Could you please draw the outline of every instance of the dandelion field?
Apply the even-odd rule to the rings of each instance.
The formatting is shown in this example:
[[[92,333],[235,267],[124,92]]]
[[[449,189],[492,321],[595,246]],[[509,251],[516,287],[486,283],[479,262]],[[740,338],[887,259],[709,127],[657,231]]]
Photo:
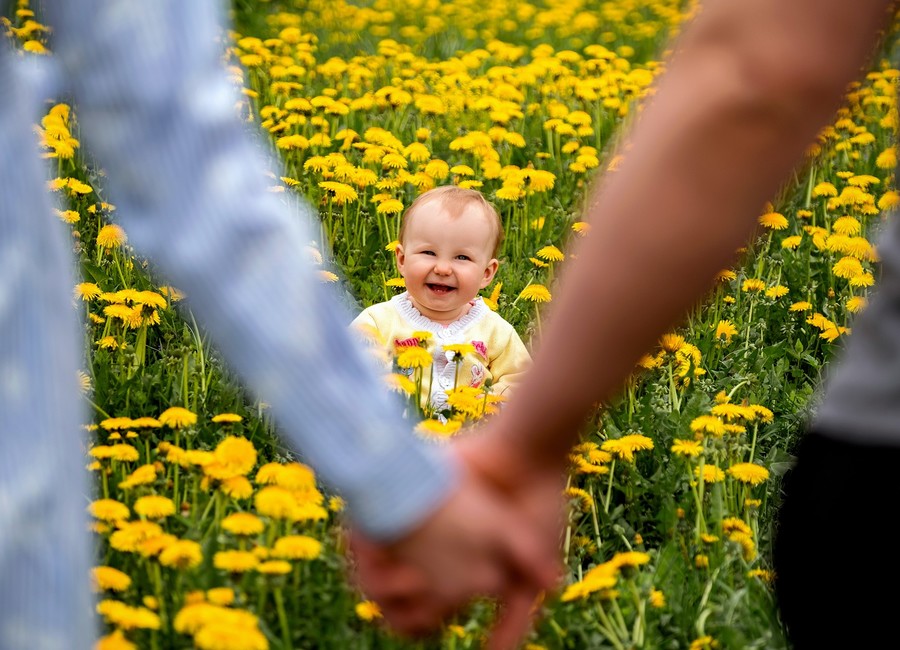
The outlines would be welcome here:
[[[567,489],[569,517],[561,545],[569,571],[564,589],[545,598],[527,648],[691,648],[787,648],[772,593],[771,546],[781,484],[825,366],[847,336],[879,272],[874,236],[896,203],[897,70],[890,62],[892,34],[866,76],[848,89],[844,106],[811,146],[806,161],[760,215],[758,234],[734,268],[722,270],[709,297],[642,359],[617,402],[595,415],[572,454]],[[499,209],[507,233],[499,273],[483,297],[530,342],[540,336],[541,312],[552,304],[555,270],[568,262],[567,242],[591,234],[578,210],[593,175],[616,172],[618,139],[653,87],[668,40],[692,14],[693,4],[671,0],[476,2],[465,0],[248,2],[233,3],[234,32],[223,35],[223,57],[242,99],[235,109],[266,140],[283,167],[272,173],[270,191],[306,197],[321,217],[321,236],[305,251],[352,309],[367,306],[403,290],[391,255],[402,210],[422,191],[448,182],[481,190]],[[83,272],[72,303],[84,318],[84,395],[94,419],[85,423],[85,463],[95,478],[96,493],[86,498],[98,555],[93,577],[103,635],[98,648],[190,648],[240,650],[307,648],[478,648],[491,619],[492,603],[477,603],[431,642],[399,641],[381,628],[377,607],[346,585],[340,495],[332,494],[279,438],[263,403],[248,398],[189,314],[190,298],[147,274],[148,265],[131,249],[105,193],[104,179],[79,144],[77,108],[51,101],[37,130],[51,167],[50,180]],[[423,436],[449,437],[498,408],[490,395],[459,391],[446,424],[420,409],[416,383],[394,378],[393,389],[406,396]],[[48,55],[47,29],[26,0],[4,21],[7,34],[27,55]]]

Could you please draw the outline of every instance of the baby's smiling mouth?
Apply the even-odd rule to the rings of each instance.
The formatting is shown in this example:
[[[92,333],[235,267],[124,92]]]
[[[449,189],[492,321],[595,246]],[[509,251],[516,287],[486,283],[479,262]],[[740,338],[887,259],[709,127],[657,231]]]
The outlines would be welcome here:
[[[452,291],[456,290],[456,288],[448,285],[433,283],[427,283],[426,285],[432,292],[440,294],[446,294]]]

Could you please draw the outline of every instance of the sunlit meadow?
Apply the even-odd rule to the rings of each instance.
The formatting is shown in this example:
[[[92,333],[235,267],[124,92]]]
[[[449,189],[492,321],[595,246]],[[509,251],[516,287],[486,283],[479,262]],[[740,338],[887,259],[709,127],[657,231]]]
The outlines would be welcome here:
[[[595,415],[572,453],[567,489],[569,516],[560,544],[568,569],[565,587],[543,599],[527,648],[786,648],[772,593],[771,545],[781,477],[789,464],[824,366],[847,336],[879,272],[873,237],[898,199],[895,187],[898,70],[886,61],[894,39],[889,38],[883,54],[809,150],[807,161],[768,206],[760,206],[759,234],[735,268],[723,269],[709,298],[641,360],[618,401]],[[422,191],[448,182],[481,190],[499,208],[507,233],[500,271],[483,297],[530,342],[540,335],[541,313],[553,299],[555,270],[568,263],[567,243],[590,234],[578,211],[586,185],[596,173],[615,173],[617,139],[661,73],[666,42],[691,15],[692,4],[670,0],[483,2],[460,0],[254,2],[235,0],[235,32],[223,35],[223,60],[243,98],[235,107],[249,129],[262,134],[282,166],[273,165],[270,191],[307,197],[321,216],[320,236],[305,250],[343,301],[356,310],[402,291],[392,258],[401,211]],[[105,649],[478,648],[492,616],[492,603],[480,601],[433,640],[408,645],[382,630],[378,608],[343,582],[342,502],[278,438],[263,403],[248,399],[192,319],[189,298],[146,274],[147,264],[132,251],[106,196],[102,172],[81,156],[76,107],[50,101],[37,132],[50,164],[49,186],[59,199],[58,217],[69,224],[83,275],[72,302],[85,321],[82,387],[94,418],[85,424],[84,462],[95,478],[96,493],[85,497],[97,550],[93,576]],[[421,435],[444,440],[502,407],[489,392],[456,388],[442,420],[422,407],[418,394],[431,362],[428,337],[410,332],[418,345],[402,351],[385,389],[404,395]],[[47,29],[23,0],[4,29],[27,55],[47,55]],[[478,352],[461,345],[456,360]]]

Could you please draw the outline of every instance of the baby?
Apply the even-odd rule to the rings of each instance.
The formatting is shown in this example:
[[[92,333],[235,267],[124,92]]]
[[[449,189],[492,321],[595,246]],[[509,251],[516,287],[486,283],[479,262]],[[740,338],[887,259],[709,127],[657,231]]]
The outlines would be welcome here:
[[[421,343],[411,334],[417,330],[432,334],[433,366],[424,373],[423,394],[430,396],[430,407],[439,413],[447,406],[447,391],[459,386],[481,387],[489,384],[491,394],[503,396],[531,362],[530,355],[514,328],[485,304],[477,293],[491,283],[500,264],[496,258],[503,238],[502,225],[497,211],[478,191],[451,186],[442,186],[423,193],[409,207],[402,218],[395,256],[399,271],[405,280],[406,292],[365,309],[353,322],[354,327],[375,332],[391,357],[395,356],[404,347]],[[444,346],[469,343],[475,349],[456,363],[453,351],[445,351]]]

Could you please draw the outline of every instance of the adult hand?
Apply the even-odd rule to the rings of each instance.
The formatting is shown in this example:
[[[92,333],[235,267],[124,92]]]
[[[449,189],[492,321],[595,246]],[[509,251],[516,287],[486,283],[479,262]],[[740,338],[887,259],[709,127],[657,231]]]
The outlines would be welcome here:
[[[561,575],[560,553],[561,537],[565,519],[565,503],[563,495],[565,480],[565,465],[559,458],[533,458],[525,447],[516,443],[515,432],[506,431],[506,419],[501,414],[490,421],[483,429],[469,436],[459,438],[454,444],[455,449],[470,472],[489,484],[496,494],[502,495],[516,512],[527,519],[533,533],[539,535],[538,546],[553,549],[555,580],[553,587],[558,586]],[[543,588],[513,580],[508,584],[506,594],[500,598],[504,606],[501,617],[490,634],[487,648],[498,649],[515,648],[531,624],[533,606]]]
[[[450,498],[417,529],[402,539],[390,544],[377,544],[356,531],[351,538],[359,585],[367,596],[379,604],[386,621],[395,631],[408,636],[421,636],[435,631],[445,619],[479,595],[498,598],[503,614],[487,646],[493,648],[513,648],[528,628],[534,600],[541,591],[555,587],[558,577],[558,535],[547,535],[533,519],[518,510],[518,504],[498,491],[495,486],[470,469],[467,456],[460,452],[462,471],[461,483]]]

